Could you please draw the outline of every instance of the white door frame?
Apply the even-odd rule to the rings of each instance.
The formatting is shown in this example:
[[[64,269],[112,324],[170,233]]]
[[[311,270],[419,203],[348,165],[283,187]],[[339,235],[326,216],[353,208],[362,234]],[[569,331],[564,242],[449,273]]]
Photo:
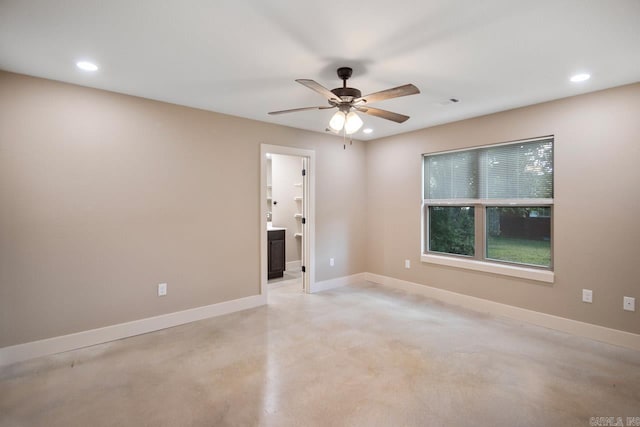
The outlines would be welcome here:
[[[261,144],[260,149],[260,236],[260,259],[261,295],[267,295],[268,268],[267,259],[268,238],[267,233],[267,153],[302,157],[307,162],[305,192],[303,205],[307,205],[304,214],[307,222],[303,228],[303,242],[304,246],[302,264],[306,269],[304,284],[306,293],[311,293],[315,283],[315,151],[311,150],[292,147],[266,144]]]

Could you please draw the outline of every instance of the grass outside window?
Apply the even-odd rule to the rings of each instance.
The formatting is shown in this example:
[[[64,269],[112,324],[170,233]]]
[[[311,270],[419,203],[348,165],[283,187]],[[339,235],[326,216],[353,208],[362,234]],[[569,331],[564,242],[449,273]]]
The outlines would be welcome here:
[[[519,238],[499,237],[488,237],[487,242],[487,258],[491,259],[531,265],[550,267],[551,263],[551,246],[549,241],[531,240]]]

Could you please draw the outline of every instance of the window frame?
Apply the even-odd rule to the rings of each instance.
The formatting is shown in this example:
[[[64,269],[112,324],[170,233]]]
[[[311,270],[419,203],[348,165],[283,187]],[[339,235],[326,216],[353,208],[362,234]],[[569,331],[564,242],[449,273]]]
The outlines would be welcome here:
[[[431,263],[517,277],[549,283],[554,283],[554,198],[488,199],[426,199],[425,176],[426,172],[425,159],[431,156],[441,154],[490,148],[507,145],[532,142],[551,139],[553,144],[552,158],[554,167],[552,179],[552,185],[555,190],[555,135],[546,136],[466,148],[427,153],[422,153],[421,234],[421,261]],[[550,209],[550,266],[544,266],[487,258],[487,209],[493,207],[542,207]],[[430,206],[474,206],[474,256],[431,251],[429,247],[429,210]]]

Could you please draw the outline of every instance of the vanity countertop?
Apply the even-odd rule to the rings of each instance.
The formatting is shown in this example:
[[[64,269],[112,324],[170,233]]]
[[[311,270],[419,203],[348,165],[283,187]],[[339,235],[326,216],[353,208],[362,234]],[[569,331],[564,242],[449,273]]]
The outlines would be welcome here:
[[[267,231],[286,231],[286,228],[282,227],[272,226],[271,223],[267,223]]]

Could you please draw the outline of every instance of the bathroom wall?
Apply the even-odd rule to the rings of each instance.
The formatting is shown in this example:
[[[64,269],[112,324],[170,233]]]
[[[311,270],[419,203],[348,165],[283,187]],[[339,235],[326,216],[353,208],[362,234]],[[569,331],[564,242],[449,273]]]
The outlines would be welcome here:
[[[302,166],[302,158],[294,156],[271,154],[272,199],[273,226],[286,228],[286,239],[285,243],[286,249],[286,263],[300,262],[301,258],[301,238],[294,236],[300,229],[300,219],[295,219],[294,214],[302,212],[302,202],[293,200],[296,196],[302,196],[302,178],[301,174]],[[290,269],[290,263],[286,269]]]

